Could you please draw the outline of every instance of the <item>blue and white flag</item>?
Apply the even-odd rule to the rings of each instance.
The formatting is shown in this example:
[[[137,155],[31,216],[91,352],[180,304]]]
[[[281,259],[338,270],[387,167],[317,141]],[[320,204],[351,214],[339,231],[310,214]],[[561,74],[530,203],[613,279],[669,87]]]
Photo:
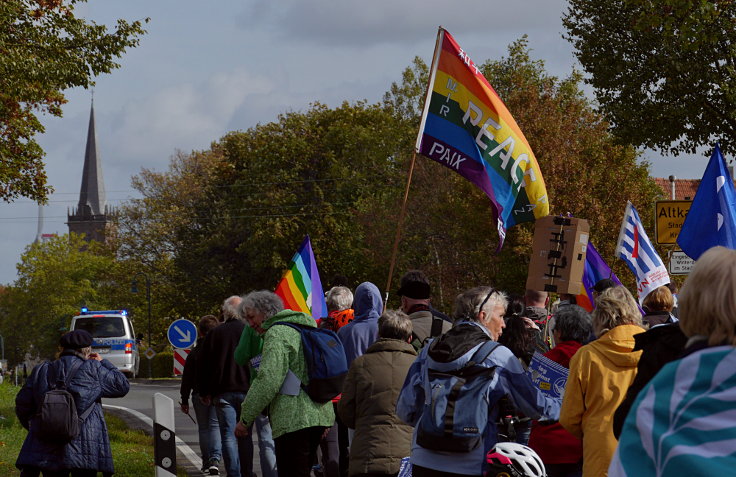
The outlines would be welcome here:
[[[638,295],[640,304],[648,293],[659,287],[668,284],[670,280],[667,269],[649,239],[638,214],[632,203],[628,201],[618,240],[616,251],[616,255],[625,261],[636,277]]]
[[[692,259],[697,260],[701,254],[710,248],[719,245],[732,249],[736,249],[736,190],[717,143],[699,186],[691,206],[678,236],[677,242],[681,249]]]

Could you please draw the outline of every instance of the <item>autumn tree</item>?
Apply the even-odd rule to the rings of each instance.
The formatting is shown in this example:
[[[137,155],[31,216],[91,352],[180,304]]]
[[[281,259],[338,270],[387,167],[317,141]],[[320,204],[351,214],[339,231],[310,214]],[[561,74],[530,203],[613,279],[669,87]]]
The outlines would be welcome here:
[[[115,60],[129,48],[136,46],[144,32],[141,21],[129,22],[120,19],[112,32],[105,26],[76,17],[74,10],[76,5],[87,0],[3,0],[0,4],[0,198],[8,202],[22,196],[43,202],[50,191],[43,162],[44,153],[34,137],[45,130],[37,114],[62,115],[62,106],[66,101],[63,91],[76,86],[89,87],[97,75],[110,72],[120,66]]]
[[[724,150],[733,152],[736,147],[736,3],[731,0],[571,0],[563,21],[578,59],[590,77],[588,81],[595,89],[595,95],[602,111],[611,123],[613,132],[626,142],[671,153],[694,152],[698,146],[709,145],[719,139]]]

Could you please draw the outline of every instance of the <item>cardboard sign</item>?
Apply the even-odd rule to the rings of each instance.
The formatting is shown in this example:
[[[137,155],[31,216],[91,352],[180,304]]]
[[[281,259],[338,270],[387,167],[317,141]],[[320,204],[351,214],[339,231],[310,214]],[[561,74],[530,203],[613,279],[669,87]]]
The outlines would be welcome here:
[[[536,220],[535,227],[532,255],[529,266],[529,271],[526,288],[532,290],[571,294],[576,295],[580,293],[589,237],[589,226],[587,220],[567,217],[548,216]]]

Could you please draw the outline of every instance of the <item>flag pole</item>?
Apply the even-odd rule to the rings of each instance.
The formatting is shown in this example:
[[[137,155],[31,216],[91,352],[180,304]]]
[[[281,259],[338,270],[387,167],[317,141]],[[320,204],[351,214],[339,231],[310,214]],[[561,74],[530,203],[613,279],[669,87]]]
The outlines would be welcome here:
[[[401,209],[397,225],[393,247],[390,264],[388,278],[385,291],[384,308],[384,312],[386,308],[396,259],[403,223],[406,211],[407,202],[415,164],[416,156],[416,151],[414,151],[412,155],[410,166]]]
[[[430,89],[436,73],[439,57],[440,47],[444,31],[443,26],[439,26],[429,78],[425,90],[425,102],[418,132],[416,146],[411,159],[404,195],[396,230],[390,264],[388,277],[384,295],[384,312],[386,308],[394,270],[399,243],[407,206],[409,192],[416,160],[417,153],[420,149],[421,141],[421,132],[424,126],[430,103]]]

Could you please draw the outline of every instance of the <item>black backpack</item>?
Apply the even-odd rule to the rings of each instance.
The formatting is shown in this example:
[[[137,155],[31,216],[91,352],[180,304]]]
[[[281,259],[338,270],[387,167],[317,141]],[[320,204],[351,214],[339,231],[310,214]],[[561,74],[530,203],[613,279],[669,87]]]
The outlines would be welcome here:
[[[40,439],[50,442],[64,444],[68,443],[79,434],[82,423],[94,408],[94,403],[87,408],[82,414],[78,415],[74,397],[67,389],[72,379],[84,361],[75,360],[66,376],[65,380],[57,380],[57,367],[54,363],[50,363],[47,378],[49,390],[45,392],[35,419],[36,433]]]

